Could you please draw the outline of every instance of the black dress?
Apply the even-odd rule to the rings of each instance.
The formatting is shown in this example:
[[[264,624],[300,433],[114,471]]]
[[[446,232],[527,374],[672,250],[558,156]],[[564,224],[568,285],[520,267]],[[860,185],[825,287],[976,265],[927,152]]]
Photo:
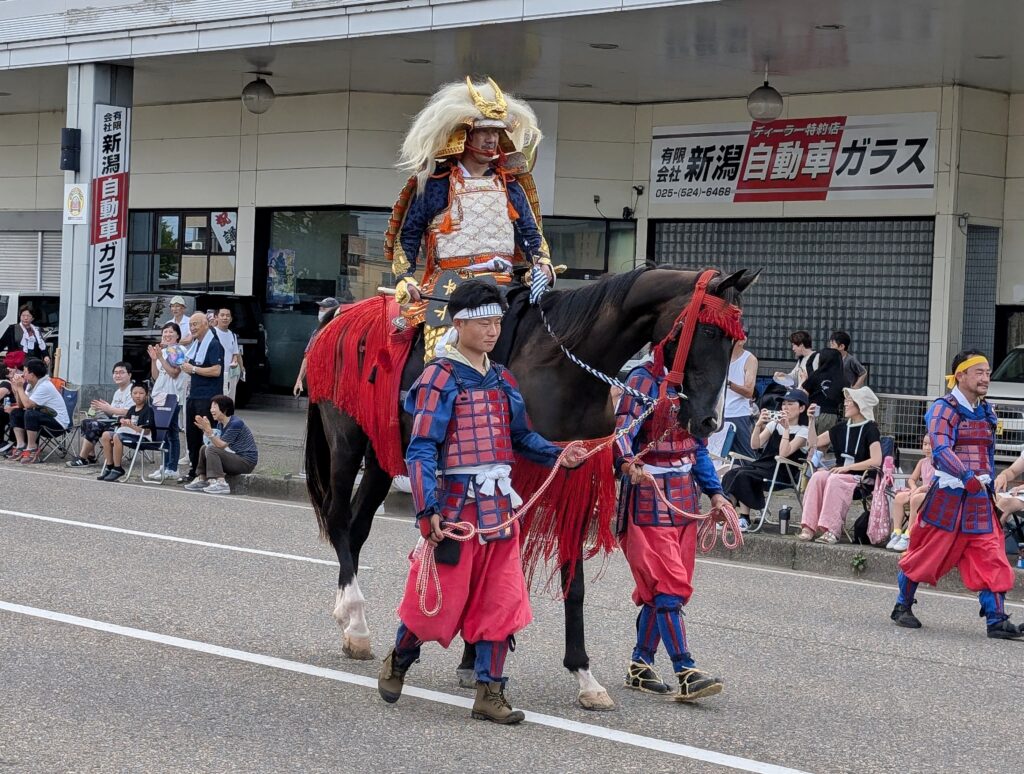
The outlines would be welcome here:
[[[774,428],[766,444],[759,451],[759,456],[753,461],[727,471],[722,479],[723,492],[753,510],[761,510],[765,504],[765,479],[770,480],[775,470],[776,462],[775,458],[779,453],[782,438],[780,433]],[[806,442],[803,448],[787,458],[796,462],[802,462],[806,455]],[[785,470],[780,470],[780,481],[789,482]]]

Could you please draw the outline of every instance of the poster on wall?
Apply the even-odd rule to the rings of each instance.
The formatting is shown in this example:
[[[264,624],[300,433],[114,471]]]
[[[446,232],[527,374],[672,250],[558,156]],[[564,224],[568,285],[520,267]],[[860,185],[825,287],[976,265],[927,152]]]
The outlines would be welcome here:
[[[89,305],[95,307],[119,308],[123,306],[127,233],[129,151],[130,145],[130,109],[125,107],[96,104],[94,118],[94,177],[92,181],[90,242],[91,246]]]
[[[295,261],[295,251],[291,249],[271,248],[268,253],[267,298],[268,304],[295,304],[298,300],[296,290]]]
[[[934,196],[936,155],[937,115],[931,112],[866,116],[836,116],[722,124],[660,127],[653,129],[650,186],[654,204],[805,201],[925,198]]]

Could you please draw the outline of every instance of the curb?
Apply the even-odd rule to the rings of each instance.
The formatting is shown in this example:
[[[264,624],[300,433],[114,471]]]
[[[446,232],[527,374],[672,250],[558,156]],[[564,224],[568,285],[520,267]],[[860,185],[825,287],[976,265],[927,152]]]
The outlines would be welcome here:
[[[718,542],[708,557],[721,560],[732,561],[844,579],[875,582],[895,587],[900,555],[880,548],[843,543],[834,545],[801,542],[794,533],[785,536],[769,531],[778,524],[766,523],[767,532],[745,533],[743,546],[731,552]],[[305,480],[295,477],[287,478],[248,474],[231,479],[233,493],[310,504]],[[384,508],[391,515],[412,514],[411,495],[393,491],[385,499]],[[959,594],[974,594],[963,586],[958,573],[955,569],[935,587],[940,591]],[[1024,570],[1016,569],[1015,588],[1007,593],[1007,601],[1024,602]],[[860,570],[854,569],[854,558],[860,555],[863,559]]]

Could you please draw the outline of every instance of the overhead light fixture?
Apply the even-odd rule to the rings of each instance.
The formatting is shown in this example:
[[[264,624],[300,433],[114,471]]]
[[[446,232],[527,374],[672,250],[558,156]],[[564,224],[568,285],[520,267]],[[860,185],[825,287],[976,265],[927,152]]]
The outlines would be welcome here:
[[[747,97],[747,110],[752,119],[757,122],[769,122],[775,120],[782,114],[784,105],[782,94],[768,83],[768,62],[765,66],[765,79],[763,85],[752,91]]]
[[[989,54],[985,55],[976,55],[975,58],[982,61],[997,61],[1004,60],[1007,56],[1000,54]]]
[[[839,31],[845,29],[847,25],[833,23],[831,24],[823,24],[815,25],[815,30],[826,31]]]
[[[592,88],[593,84],[584,82],[571,82],[566,84],[569,88]]]
[[[265,72],[252,72],[259,77],[245,85],[240,96],[243,104],[248,111],[255,114],[263,114],[269,110],[276,96],[271,86],[261,76],[269,76],[273,73]]]
[[[600,50],[614,50],[619,48],[619,45],[614,43],[590,43],[589,47]]]
[[[421,65],[422,64],[429,64],[432,60],[424,58],[404,58],[403,60],[405,63]]]

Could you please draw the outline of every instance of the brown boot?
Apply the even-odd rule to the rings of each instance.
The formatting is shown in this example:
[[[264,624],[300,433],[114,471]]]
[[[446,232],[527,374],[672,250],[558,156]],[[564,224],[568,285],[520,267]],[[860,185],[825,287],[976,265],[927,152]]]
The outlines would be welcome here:
[[[721,679],[702,672],[694,668],[688,668],[676,673],[679,684],[679,691],[672,697],[679,702],[686,702],[715,695],[721,692],[723,688],[723,683]]]
[[[486,720],[505,725],[518,723],[524,720],[526,715],[521,711],[513,710],[504,695],[502,682],[494,682],[490,683],[478,682],[476,686],[476,697],[472,710],[473,719]]]
[[[393,647],[384,660],[378,674],[378,692],[387,703],[395,703],[400,698],[404,684],[404,680],[407,668],[401,668],[396,663],[396,652]]]

